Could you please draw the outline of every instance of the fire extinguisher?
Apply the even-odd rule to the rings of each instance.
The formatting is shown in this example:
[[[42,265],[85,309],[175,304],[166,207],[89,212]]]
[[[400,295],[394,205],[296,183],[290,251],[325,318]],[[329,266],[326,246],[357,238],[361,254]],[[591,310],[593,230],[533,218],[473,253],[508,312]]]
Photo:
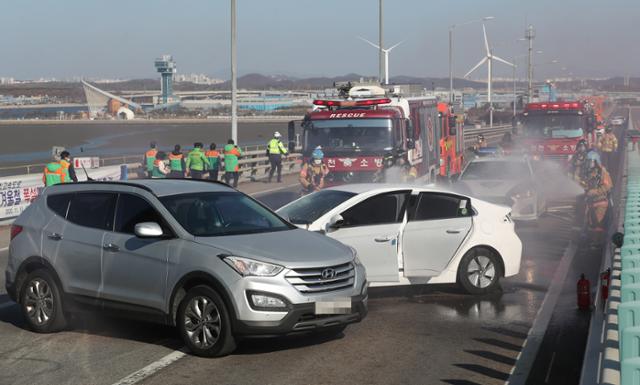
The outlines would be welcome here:
[[[601,282],[601,290],[602,300],[605,301],[608,299],[609,291],[610,280],[611,270],[609,267],[608,269],[600,274]]]
[[[580,310],[589,310],[591,301],[590,292],[590,283],[588,279],[586,279],[584,273],[583,273],[577,283],[577,305]]]

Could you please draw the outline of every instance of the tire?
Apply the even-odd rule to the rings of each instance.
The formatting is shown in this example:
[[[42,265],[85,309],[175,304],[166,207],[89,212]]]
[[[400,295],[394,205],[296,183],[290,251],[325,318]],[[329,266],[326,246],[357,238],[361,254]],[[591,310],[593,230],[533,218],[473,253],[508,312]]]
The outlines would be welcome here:
[[[231,323],[228,311],[222,299],[214,290],[207,286],[201,285],[190,289],[182,300],[178,308],[176,323],[180,334],[185,344],[194,355],[205,357],[219,357],[227,355],[235,350],[236,344],[231,331]]]
[[[27,276],[21,289],[19,299],[22,312],[30,329],[39,333],[53,333],[64,329],[67,324],[66,316],[63,310],[62,297],[62,291],[50,272],[44,269],[40,269],[32,272]]]
[[[499,258],[494,252],[486,248],[478,247],[467,252],[461,260],[458,271],[458,282],[461,287],[470,294],[476,295],[489,293],[495,290],[499,287],[499,281],[503,274]]]

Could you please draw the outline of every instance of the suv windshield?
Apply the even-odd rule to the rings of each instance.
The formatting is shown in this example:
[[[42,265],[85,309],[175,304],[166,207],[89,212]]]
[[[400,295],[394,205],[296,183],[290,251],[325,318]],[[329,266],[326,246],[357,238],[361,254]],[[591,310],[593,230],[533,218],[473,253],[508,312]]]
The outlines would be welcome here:
[[[489,161],[488,161],[481,162],[472,162],[467,166],[459,180],[516,180],[529,177],[531,173],[526,163],[522,162]]]
[[[337,150],[380,150],[391,149],[393,145],[392,130],[392,119],[337,119],[335,120],[318,120],[312,121],[312,126],[306,129],[304,138],[305,144],[305,148],[311,149],[321,146],[325,148]]]
[[[243,194],[235,192],[207,192],[203,193],[186,194],[162,197],[160,200],[178,222],[192,235],[205,237],[212,236],[250,234],[288,230],[293,228],[292,226],[252,199]]]
[[[335,207],[356,195],[355,193],[332,190],[323,190],[304,197],[279,210],[278,214],[288,219],[291,223],[298,224],[310,224]]]
[[[583,120],[582,116],[576,115],[531,115],[526,118],[524,132],[526,137],[535,138],[575,138],[583,136]]]

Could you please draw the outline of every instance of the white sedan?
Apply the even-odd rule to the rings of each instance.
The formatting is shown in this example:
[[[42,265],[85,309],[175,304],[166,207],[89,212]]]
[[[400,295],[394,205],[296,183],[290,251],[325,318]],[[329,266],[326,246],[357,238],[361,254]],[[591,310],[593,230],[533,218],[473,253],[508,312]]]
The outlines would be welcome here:
[[[519,272],[522,250],[522,244],[515,231],[509,208],[493,204],[463,195],[430,188],[368,184],[355,184],[329,188],[301,198],[281,208],[277,212],[292,223],[309,230],[321,232],[354,248],[367,270],[367,277],[372,286],[436,283],[457,283],[470,293],[479,294],[489,292],[498,286],[500,278],[514,275]]]

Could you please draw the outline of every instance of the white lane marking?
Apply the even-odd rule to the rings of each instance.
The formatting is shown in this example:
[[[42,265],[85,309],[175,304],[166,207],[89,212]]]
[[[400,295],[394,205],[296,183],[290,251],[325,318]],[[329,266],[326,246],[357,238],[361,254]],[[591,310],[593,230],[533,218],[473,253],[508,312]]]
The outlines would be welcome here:
[[[258,196],[269,193],[287,189],[300,185],[297,183],[295,184],[294,184],[283,186],[277,188],[266,190],[261,191],[249,194],[247,195],[254,196]]]
[[[131,385],[135,384],[152,375],[162,369],[168,366],[186,356],[186,353],[181,350],[177,350],[133,373],[113,384],[114,385]]]
[[[547,373],[545,379],[545,383],[549,383],[550,376],[553,364],[555,360],[556,353],[555,350],[552,354],[552,357],[550,361]]]
[[[17,304],[13,302],[7,302],[5,303],[1,303],[0,306],[0,310],[7,308],[11,307]]]
[[[561,292],[572,261],[578,248],[572,241],[567,248],[563,257],[553,277],[552,282],[539,309],[535,319],[521,350],[517,357],[517,360],[511,371],[510,376],[506,383],[510,385],[524,385],[528,377],[541,344]]]

